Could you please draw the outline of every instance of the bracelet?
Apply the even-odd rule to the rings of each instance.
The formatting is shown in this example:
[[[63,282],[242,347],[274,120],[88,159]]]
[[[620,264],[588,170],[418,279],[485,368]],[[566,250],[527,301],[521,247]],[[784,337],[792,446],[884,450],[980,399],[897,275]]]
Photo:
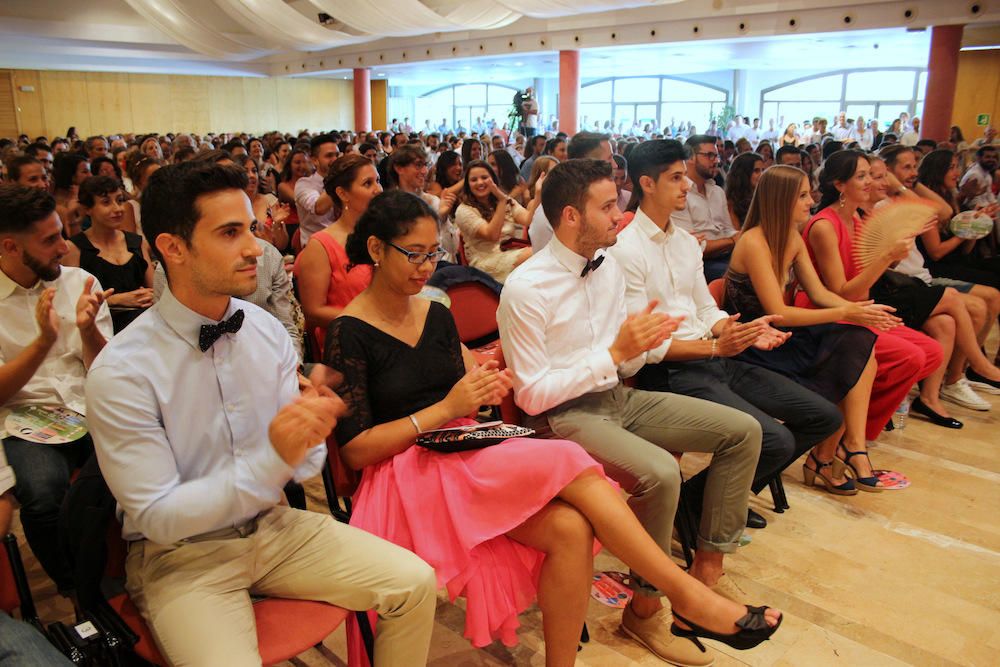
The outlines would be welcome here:
[[[418,434],[422,433],[422,429],[420,427],[415,415],[411,414],[408,418],[414,427],[417,433]]]
[[[710,359],[714,359],[717,355],[718,349],[718,338],[713,338],[711,342],[711,348]]]

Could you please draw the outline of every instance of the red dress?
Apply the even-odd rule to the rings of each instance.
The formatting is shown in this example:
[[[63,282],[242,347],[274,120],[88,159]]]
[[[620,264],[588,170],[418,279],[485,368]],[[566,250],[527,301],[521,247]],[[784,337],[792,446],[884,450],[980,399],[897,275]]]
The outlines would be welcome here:
[[[328,256],[330,265],[330,280],[326,301],[327,305],[343,309],[370,284],[372,275],[372,266],[368,264],[351,266],[343,246],[327,233],[316,233],[310,238],[309,243],[316,242],[322,245]],[[314,333],[321,353],[324,348],[326,331],[324,327],[317,327]],[[294,264],[293,273],[299,280],[301,253]]]
[[[943,363],[943,352],[940,344],[922,333],[901,325],[887,331],[876,331],[875,356],[878,368],[871,395],[866,426],[866,439],[874,441],[915,382],[927,377]],[[852,279],[860,272],[853,255],[852,239],[842,221],[831,205],[821,211],[811,219],[803,231],[803,237],[813,265],[818,266],[813,250],[809,242],[809,233],[814,223],[822,219],[831,223],[837,235],[839,252],[847,281]],[[815,307],[804,292],[800,291],[796,296],[795,305],[799,307]],[[855,216],[855,228],[860,227],[860,219]]]

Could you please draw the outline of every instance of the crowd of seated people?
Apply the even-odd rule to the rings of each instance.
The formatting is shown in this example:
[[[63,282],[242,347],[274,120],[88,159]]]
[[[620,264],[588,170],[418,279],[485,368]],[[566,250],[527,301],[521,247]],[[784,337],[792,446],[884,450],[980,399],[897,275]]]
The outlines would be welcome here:
[[[966,210],[997,220],[998,159],[992,129],[972,143],[953,130],[948,142],[921,140],[919,118],[901,117],[889,126],[841,115],[785,125],[742,117],[699,134],[689,122],[617,133],[541,131],[530,138],[482,129],[414,132],[405,122],[386,132],[126,135],[4,140],[0,208],[0,415],[38,405],[86,414],[89,432],[69,445],[50,447],[7,433],[0,451],[0,526],[15,499],[28,545],[61,594],[73,596],[74,574],[57,540],[60,506],[76,470],[95,460],[119,506],[129,551],[127,588],[169,663],[254,664],[258,660],[244,594],[305,597],[377,616],[376,665],[421,664],[429,649],[436,586],[466,600],[466,635],[474,646],[516,642],[517,615],[538,599],[547,665],[572,665],[585,618],[595,548],[605,547],[627,565],[633,595],[620,620],[625,634],[673,665],[709,665],[714,657],[700,637],[748,650],[773,634],[783,618],[775,609],[749,606],[725,572],[746,528],[768,525],[746,502],[795,463],[807,484],[840,496],[882,491],[891,483],[867,453],[902,404],[939,427],[963,428],[948,406],[990,411],[985,395],[1000,394],[1000,370],[984,349],[1000,315],[999,231],[975,241],[954,235],[950,220]],[[423,297],[434,270],[462,262],[503,284],[497,318],[505,365],[479,360],[463,345],[448,307]],[[330,435],[345,466],[363,472],[350,527],[282,503],[282,488],[318,474]],[[482,406],[499,405],[510,393],[536,438],[510,438],[501,446],[443,454],[414,444],[423,431],[469,423]],[[860,266],[853,245],[866,222],[893,203],[919,200],[932,206],[933,220]],[[669,557],[681,497],[695,529],[692,564],[685,574]],[[682,485],[676,456],[709,451],[711,464]],[[453,506],[448,516],[411,511],[427,504]],[[266,561],[280,577],[241,563]]]

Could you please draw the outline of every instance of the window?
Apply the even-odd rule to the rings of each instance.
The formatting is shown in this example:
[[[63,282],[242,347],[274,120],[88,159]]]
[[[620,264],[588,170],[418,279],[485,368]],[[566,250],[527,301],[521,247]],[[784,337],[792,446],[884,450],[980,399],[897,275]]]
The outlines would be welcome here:
[[[826,118],[832,123],[837,113],[843,109],[851,119],[861,115],[867,120],[876,119],[884,130],[903,111],[913,115],[922,113],[926,76],[926,70],[914,68],[900,68],[881,70],[858,70],[837,72],[802,80],[793,80],[762,91],[761,119],[775,119],[776,124],[795,122],[801,124],[803,120],[818,116]]]
[[[504,126],[517,89],[508,86],[482,83],[483,84],[459,84],[435,90],[416,98],[414,115],[416,119],[414,127],[423,127],[424,120],[429,119],[432,127],[436,130],[441,124],[443,119],[450,130],[455,131],[460,122],[464,130],[471,131],[477,117],[482,118],[484,122],[490,119],[495,120],[498,126]]]
[[[703,129],[707,127],[710,115],[721,111],[728,99],[728,91],[703,84],[663,76],[659,77],[625,77],[596,81],[582,86],[580,97],[581,128],[593,129],[596,122],[599,129],[628,132],[637,122],[641,130],[646,124],[662,127],[671,123],[690,122]]]

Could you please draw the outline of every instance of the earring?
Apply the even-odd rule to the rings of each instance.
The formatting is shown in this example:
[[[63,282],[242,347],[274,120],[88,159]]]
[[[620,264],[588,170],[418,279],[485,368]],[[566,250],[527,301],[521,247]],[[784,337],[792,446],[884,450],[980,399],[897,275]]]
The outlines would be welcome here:
[[[845,194],[842,192],[840,193],[839,202],[839,207],[843,209],[846,203],[846,198]]]
[[[380,264],[378,261],[375,261],[374,263],[374,267],[377,268],[379,268]]]

